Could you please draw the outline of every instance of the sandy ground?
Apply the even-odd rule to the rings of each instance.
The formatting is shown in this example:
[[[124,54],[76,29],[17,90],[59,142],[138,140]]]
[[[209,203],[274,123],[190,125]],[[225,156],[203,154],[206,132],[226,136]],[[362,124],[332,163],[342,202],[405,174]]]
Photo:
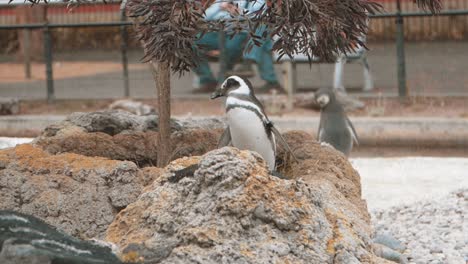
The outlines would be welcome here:
[[[468,158],[464,158],[416,157],[400,157],[396,158],[352,158],[351,162],[356,170],[360,173],[364,198],[368,201],[369,210],[384,210],[394,206],[414,203],[423,200],[433,200],[448,194],[452,191],[462,188],[468,188]],[[32,141],[32,138],[14,138],[0,137],[0,148],[12,147],[17,144],[26,143]]]
[[[122,67],[121,64],[112,62],[96,62],[82,61],[80,62],[57,62],[53,63],[53,69],[54,79],[59,80],[64,79],[77,78],[86,76],[116,72],[120,72]],[[4,63],[0,65],[0,76],[1,82],[8,83],[33,82],[40,80],[46,80],[45,71],[45,64],[41,63],[31,63],[31,78],[29,79],[25,78],[24,71],[24,65],[20,63]],[[137,64],[133,63],[128,65],[130,70],[138,70],[147,69],[147,65],[139,63]]]
[[[468,188],[468,158],[449,158],[427,157],[406,157],[402,158],[359,158],[351,159],[351,162],[356,170],[360,173],[361,177],[363,196],[368,202],[369,211],[387,209],[393,206],[407,205],[424,200],[435,200],[446,195],[452,191],[462,188]]]
[[[18,144],[22,144],[31,142],[34,139],[32,138],[25,138],[7,137],[0,137],[0,149],[9,148],[9,147],[13,147]]]

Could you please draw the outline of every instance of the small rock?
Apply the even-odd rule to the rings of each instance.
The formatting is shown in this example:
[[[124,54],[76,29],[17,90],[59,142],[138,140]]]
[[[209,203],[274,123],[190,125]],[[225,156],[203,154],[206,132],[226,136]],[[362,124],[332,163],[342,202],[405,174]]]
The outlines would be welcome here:
[[[84,264],[107,263],[121,263],[119,259],[112,253],[111,249],[100,244],[88,241],[83,241],[72,237],[56,229],[35,217],[10,211],[0,211],[0,246],[1,250],[0,255],[0,263],[44,264],[51,263],[80,263]]]
[[[0,115],[15,115],[19,113],[20,111],[20,103],[18,99],[14,98],[0,98]]]
[[[400,252],[403,252],[406,248],[405,246],[401,244],[402,243],[388,233],[377,233],[374,239],[374,243],[376,243],[384,245],[389,248]]]
[[[138,115],[145,115],[157,113],[156,112],[153,106],[147,105],[143,103],[128,99],[121,99],[123,100],[118,100],[109,105],[108,109],[117,109],[124,110],[131,113]]]
[[[374,244],[374,253],[378,256],[385,259],[393,261],[399,263],[401,263],[402,259],[402,254],[384,245],[380,244]]]
[[[430,253],[432,254],[439,253],[443,253],[443,251],[441,247],[439,246],[441,245],[432,245],[430,249]]]

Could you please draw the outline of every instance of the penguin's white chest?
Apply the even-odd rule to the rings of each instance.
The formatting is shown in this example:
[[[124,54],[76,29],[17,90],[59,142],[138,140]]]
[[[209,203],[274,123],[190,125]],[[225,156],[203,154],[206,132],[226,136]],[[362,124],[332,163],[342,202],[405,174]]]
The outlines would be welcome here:
[[[229,126],[233,146],[240,149],[254,151],[260,154],[266,161],[270,170],[274,170],[275,168],[274,136],[272,135],[270,139],[264,127],[263,122],[257,114],[251,110],[239,107],[235,107],[230,109],[227,113],[227,119]]]

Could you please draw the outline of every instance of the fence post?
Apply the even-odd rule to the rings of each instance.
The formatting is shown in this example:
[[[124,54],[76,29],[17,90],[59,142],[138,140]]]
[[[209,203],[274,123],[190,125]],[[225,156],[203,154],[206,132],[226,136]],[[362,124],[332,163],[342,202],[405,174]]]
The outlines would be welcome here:
[[[53,72],[52,67],[52,50],[51,35],[50,28],[47,20],[44,26],[44,51],[46,68],[47,98],[48,103],[52,103],[53,102],[55,98],[54,89]]]
[[[130,97],[129,79],[128,64],[128,56],[127,52],[128,44],[127,46],[128,40],[128,33],[125,25],[120,26],[121,41],[121,45],[122,67],[123,71],[124,93],[124,97]],[[125,9],[125,5],[126,1],[122,1],[122,3],[120,9],[120,21],[124,23],[127,19],[126,20]]]
[[[401,0],[397,0],[396,26],[396,37],[397,59],[397,66],[398,88],[398,93],[400,98],[403,99],[407,97],[408,93],[406,83],[406,71],[404,45],[404,37],[403,18],[401,14]]]
[[[23,32],[23,43],[24,41],[23,50],[23,56],[25,71],[25,76],[27,79],[31,79],[31,31],[30,29],[24,29]]]

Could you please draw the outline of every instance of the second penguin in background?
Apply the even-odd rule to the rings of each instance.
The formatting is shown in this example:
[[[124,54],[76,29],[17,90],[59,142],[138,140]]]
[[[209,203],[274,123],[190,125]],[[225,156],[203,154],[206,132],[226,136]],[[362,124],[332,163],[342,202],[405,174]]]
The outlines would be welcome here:
[[[320,120],[318,132],[318,141],[327,143],[334,147],[337,150],[348,156],[352,149],[354,141],[358,145],[358,137],[354,127],[348,117],[347,117],[343,107],[337,99],[332,89],[321,88],[315,94],[315,98],[321,109]]]

